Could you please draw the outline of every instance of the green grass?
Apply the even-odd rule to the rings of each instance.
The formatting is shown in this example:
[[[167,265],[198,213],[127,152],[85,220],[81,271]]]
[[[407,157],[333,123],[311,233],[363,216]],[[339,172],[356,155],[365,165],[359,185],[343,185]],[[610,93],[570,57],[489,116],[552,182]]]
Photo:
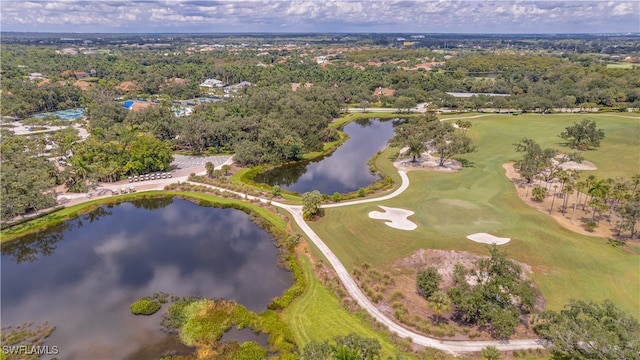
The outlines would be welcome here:
[[[335,336],[355,333],[366,338],[376,338],[382,346],[382,357],[395,356],[396,352],[394,345],[383,335],[375,331],[362,319],[348,312],[340,305],[339,300],[314,277],[311,263],[306,256],[301,256],[300,261],[304,271],[307,283],[307,290],[287,308],[282,313],[284,319],[293,331],[297,345],[302,349],[307,344],[312,341],[330,340]]]
[[[584,157],[598,166],[597,176],[624,176],[629,177],[640,170],[640,117],[630,119],[614,115],[524,115],[516,117],[509,115],[494,115],[470,120],[474,125],[468,132],[478,147],[478,152],[464,156],[473,165],[457,173],[409,172],[411,185],[407,191],[398,197],[381,203],[381,205],[411,209],[417,213],[409,218],[420,226],[414,231],[400,231],[368,218],[368,212],[376,209],[376,204],[366,204],[325,210],[327,215],[311,225],[349,269],[366,261],[375,266],[385,267],[421,248],[448,249],[487,254],[486,246],[466,240],[465,235],[477,232],[487,232],[503,237],[509,237],[514,240],[503,247],[512,258],[532,266],[534,272],[531,276],[544,296],[548,308],[559,310],[570,298],[601,300],[608,298],[640,318],[640,258],[609,245],[605,239],[580,235],[564,228],[550,217],[531,208],[518,198],[511,183],[504,174],[501,164],[519,157],[511,145],[526,135],[545,146],[556,147],[563,151],[569,150],[560,147],[557,135],[567,126],[584,118],[595,119],[607,134],[599,150],[585,152]]]
[[[640,65],[631,63],[625,62],[623,63],[613,63],[607,64],[607,68],[627,69],[631,69],[635,66],[637,67]]]

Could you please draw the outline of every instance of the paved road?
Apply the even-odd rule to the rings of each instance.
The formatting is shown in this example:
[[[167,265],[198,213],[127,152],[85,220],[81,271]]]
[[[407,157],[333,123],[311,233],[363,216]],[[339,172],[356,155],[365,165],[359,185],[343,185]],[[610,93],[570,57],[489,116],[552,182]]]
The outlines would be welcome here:
[[[174,155],[174,161],[170,164],[175,166],[180,169],[203,166],[208,162],[212,162],[216,167],[229,161],[232,155],[225,155],[207,156],[203,157],[199,156],[194,156]]]

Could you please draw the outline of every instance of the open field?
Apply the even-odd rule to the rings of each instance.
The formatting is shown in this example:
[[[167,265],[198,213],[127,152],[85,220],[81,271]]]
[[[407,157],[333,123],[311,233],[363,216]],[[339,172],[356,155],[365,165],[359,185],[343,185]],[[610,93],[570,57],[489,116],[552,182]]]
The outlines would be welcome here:
[[[544,296],[548,308],[559,309],[571,298],[590,299],[601,301],[608,298],[640,318],[640,292],[639,257],[625,252],[608,244],[606,239],[583,236],[565,229],[550,217],[531,208],[519,199],[500,165],[519,157],[512,145],[526,135],[546,147],[555,147],[562,151],[569,151],[558,144],[561,140],[557,136],[565,127],[584,118],[595,119],[607,134],[599,150],[586,152],[583,157],[599,166],[593,173],[598,177],[630,176],[640,171],[640,117],[625,114],[569,115],[536,115],[491,115],[470,120],[474,126],[468,132],[478,147],[478,152],[464,156],[472,165],[457,173],[409,172],[411,186],[402,194],[379,205],[409,209],[417,213],[408,218],[418,224],[418,230],[408,232],[393,229],[367,217],[369,212],[375,210],[378,204],[364,204],[325,210],[326,216],[311,225],[314,230],[332,249],[349,270],[365,261],[375,266],[387,267],[394,261],[408,256],[419,248],[450,249],[486,254],[486,246],[469,241],[465,237],[471,233],[484,232],[513,239],[510,243],[502,246],[512,258],[530,265],[534,272],[531,276]]]

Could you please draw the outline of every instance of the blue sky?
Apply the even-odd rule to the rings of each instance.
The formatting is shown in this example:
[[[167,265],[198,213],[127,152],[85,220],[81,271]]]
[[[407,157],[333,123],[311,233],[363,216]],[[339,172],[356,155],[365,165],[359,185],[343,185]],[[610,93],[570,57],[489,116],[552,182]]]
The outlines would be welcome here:
[[[640,1],[456,1],[398,1],[376,0],[353,1],[337,0],[231,0],[209,1],[171,0],[114,0],[86,1],[66,0],[48,1],[36,0],[32,1],[0,0],[0,22],[2,31],[63,32],[314,32],[392,32],[415,33],[589,33],[640,32]]]

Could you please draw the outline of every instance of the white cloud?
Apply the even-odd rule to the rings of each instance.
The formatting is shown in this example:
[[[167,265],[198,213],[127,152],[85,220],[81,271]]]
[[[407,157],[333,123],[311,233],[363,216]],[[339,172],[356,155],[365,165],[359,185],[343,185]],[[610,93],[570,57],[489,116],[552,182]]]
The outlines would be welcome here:
[[[145,31],[150,28],[165,32],[214,31],[294,31],[337,32],[361,31],[372,32],[613,32],[638,31],[640,2],[632,1],[466,1],[329,0],[318,1],[300,0],[231,0],[209,1],[172,0],[144,1],[129,0],[113,1],[89,1],[65,0],[20,2],[12,0],[0,0],[2,7],[0,17],[5,31],[133,31]],[[617,20],[606,22],[601,19],[614,16]],[[87,25],[79,28],[73,25]]]

